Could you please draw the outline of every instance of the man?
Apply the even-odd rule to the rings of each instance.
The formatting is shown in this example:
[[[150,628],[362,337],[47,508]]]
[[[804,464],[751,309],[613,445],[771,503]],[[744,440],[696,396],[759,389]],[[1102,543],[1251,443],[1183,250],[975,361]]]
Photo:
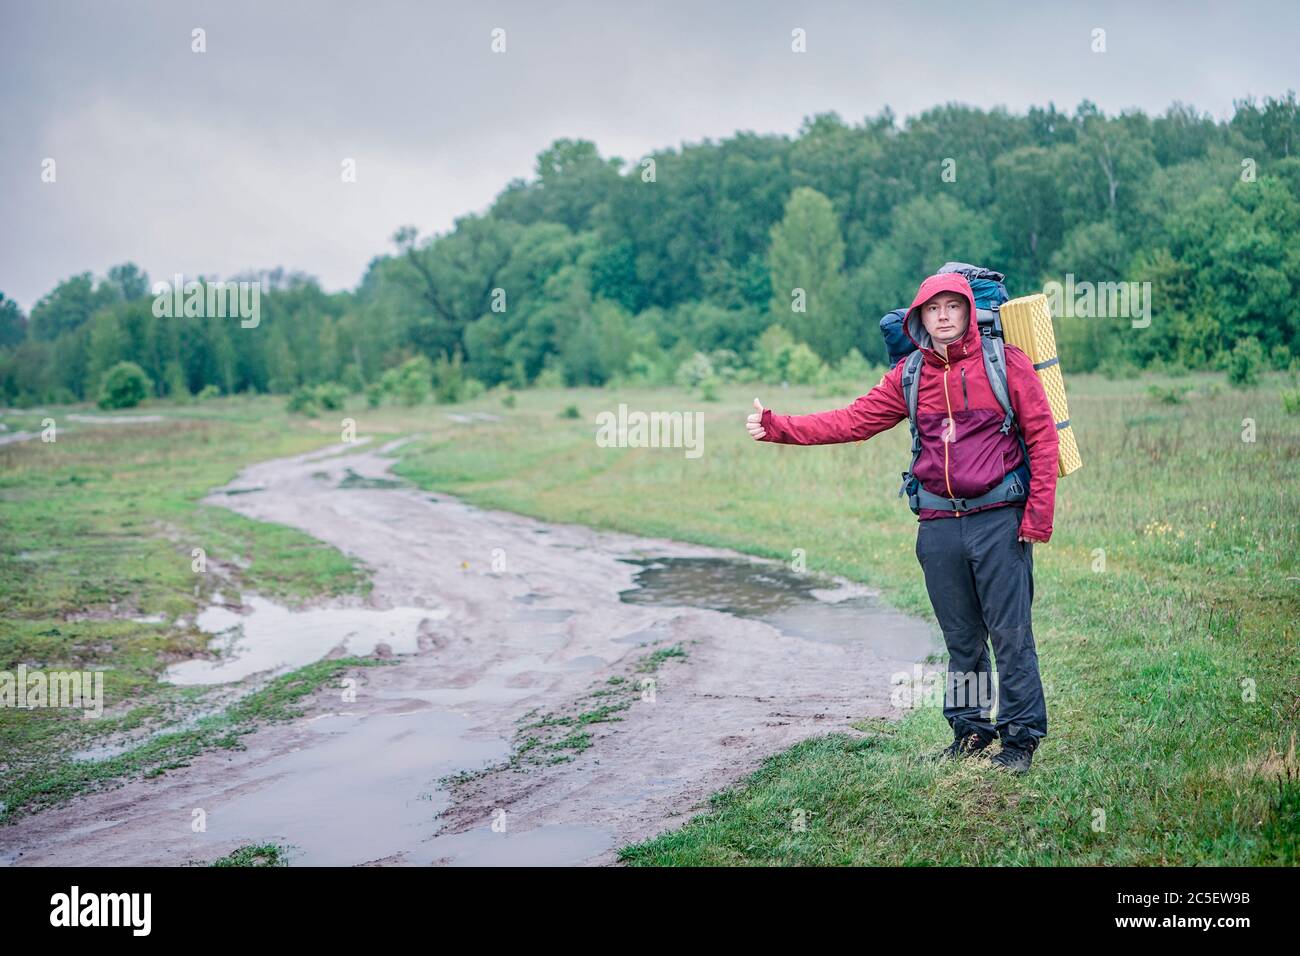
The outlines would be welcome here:
[[[936,757],[965,757],[982,752],[1000,735],[1002,746],[992,763],[1011,772],[1025,773],[1048,725],[1032,627],[1032,543],[1050,540],[1058,465],[1058,436],[1045,391],[1027,355],[1012,346],[1005,346],[1008,391],[1016,426],[1003,429],[1006,416],[986,375],[972,289],[964,276],[951,272],[925,278],[907,313],[903,327],[922,354],[916,421],[921,450],[912,473],[926,492],[920,509],[916,553],[949,656],[944,715],[954,731],[954,742]],[[903,387],[904,359],[867,393],[845,408],[807,415],[776,415],[756,401],[746,427],[755,440],[804,445],[866,440],[909,417]],[[969,504],[980,496],[996,497],[1007,476],[1021,467],[1027,450],[1030,475],[1027,492],[1000,501]],[[997,723],[991,722],[989,639],[998,668]]]

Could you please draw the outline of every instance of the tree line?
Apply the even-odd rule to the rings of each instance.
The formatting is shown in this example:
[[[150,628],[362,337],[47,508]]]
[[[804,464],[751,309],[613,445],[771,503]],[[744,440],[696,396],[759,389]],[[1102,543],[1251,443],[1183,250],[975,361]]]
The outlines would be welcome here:
[[[353,392],[438,371],[472,387],[674,381],[770,375],[815,379],[827,369],[865,370],[886,360],[876,325],[881,314],[908,303],[921,279],[951,258],[1003,270],[1013,297],[1062,281],[1151,283],[1151,323],[1138,329],[1125,317],[1057,319],[1061,359],[1069,370],[1224,367],[1244,340],[1276,367],[1288,367],[1300,354],[1300,120],[1294,90],[1284,97],[1240,100],[1224,122],[1178,102],[1156,117],[1134,110],[1110,117],[1086,100],[1070,115],[1051,105],[1018,115],[948,103],[900,123],[888,108],[854,125],[829,112],[806,120],[796,136],[739,133],[629,160],[602,157],[591,141],[561,139],[539,154],[533,178],[510,181],[485,213],[463,216],[446,233],[425,237],[403,226],[353,290],[326,294],[312,277],[279,269],[233,278],[261,283],[260,319],[252,329],[232,319],[157,315],[149,278],[133,263],[64,279],[26,314],[0,292],[0,400],[12,405],[94,399],[110,369],[125,361],[139,365],[158,398],[247,391],[284,393],[329,383]]]

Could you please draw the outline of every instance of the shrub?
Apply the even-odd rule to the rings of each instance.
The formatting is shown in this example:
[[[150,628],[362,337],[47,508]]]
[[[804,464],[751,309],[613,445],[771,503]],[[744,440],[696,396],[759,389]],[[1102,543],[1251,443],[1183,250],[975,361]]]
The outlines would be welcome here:
[[[1148,386],[1148,393],[1157,401],[1164,404],[1175,405],[1182,404],[1184,396],[1193,389],[1191,385],[1176,385],[1167,388],[1153,384]]]
[[[338,411],[343,409],[347,395],[346,388],[336,383],[325,383],[314,386],[300,386],[291,393],[287,405],[288,412],[316,416],[320,410]]]
[[[458,349],[450,359],[445,354],[439,357],[432,370],[432,376],[436,402],[446,404],[455,403],[463,399],[467,381],[462,362],[461,354]]]
[[[625,371],[619,380],[623,385],[644,386],[673,385],[676,371],[672,358],[661,350],[633,351],[628,358]]]
[[[1188,367],[1176,358],[1168,359],[1157,357],[1147,365],[1147,371],[1175,378],[1186,377],[1189,373]]]
[[[423,403],[429,396],[434,368],[426,356],[421,355],[407,360],[395,369],[388,370],[381,379],[385,384],[385,388],[393,394],[404,405],[413,406]]]
[[[787,368],[787,377],[790,383],[800,385],[813,384],[823,378],[827,370],[821,360],[806,343],[796,343],[791,352]]]
[[[651,384],[656,373],[656,368],[652,360],[640,351],[633,351],[628,359],[625,379],[628,383],[640,385]]]
[[[559,414],[559,417],[569,419],[577,419],[581,416],[578,407],[574,404],[570,404],[563,409]]]
[[[102,377],[98,402],[99,407],[105,409],[118,409],[135,407],[151,393],[153,386],[152,382],[140,366],[133,362],[125,361],[116,364],[106,371]]]
[[[788,378],[788,366],[795,342],[787,329],[774,323],[766,329],[759,338],[753,354],[752,364],[758,372],[760,381],[774,383],[782,382]]]
[[[1113,355],[1102,360],[1097,367],[1097,371],[1109,380],[1129,379],[1138,374],[1138,368],[1127,356],[1119,355]]]
[[[517,398],[513,391],[504,395],[501,400],[503,406],[512,409],[516,407],[517,403]]]
[[[690,388],[694,388],[704,381],[714,377],[714,367],[708,356],[704,353],[697,351],[679,365],[675,375],[676,384]]]
[[[1300,389],[1283,389],[1281,392],[1281,398],[1284,411],[1288,414],[1300,414]]]
[[[286,409],[291,413],[304,414],[314,417],[318,412],[316,392],[309,386],[300,386],[290,394]]]
[[[219,388],[214,384],[209,383],[202,388],[195,396],[196,401],[204,401],[219,397],[221,393]]]
[[[880,367],[868,362],[857,348],[853,346],[834,368],[834,377],[847,382],[858,383],[877,383],[884,372]]]
[[[705,380],[700,383],[700,396],[703,401],[710,402],[715,402],[720,401],[717,391],[717,379],[710,378]]]
[[[333,411],[342,410],[348,393],[342,385],[331,383],[325,383],[315,387],[314,391],[316,401],[323,409]]]
[[[732,349],[722,348],[710,351],[707,355],[718,381],[724,383],[735,382],[741,377],[745,370],[744,364],[739,355]]]
[[[561,388],[565,384],[563,364],[557,360],[552,360],[548,359],[548,364],[539,372],[534,381],[535,386],[539,388]]]
[[[1286,371],[1291,365],[1293,358],[1290,351],[1286,345],[1279,343],[1273,349],[1270,354],[1270,361],[1273,369],[1279,371]]]
[[[385,390],[381,382],[375,382],[366,386],[365,391],[365,395],[368,407],[373,408],[377,408],[382,404],[385,393]]]
[[[1235,387],[1244,388],[1258,384],[1261,370],[1264,364],[1265,357],[1263,349],[1258,340],[1253,338],[1241,338],[1237,342],[1229,357],[1227,372],[1229,383]]]

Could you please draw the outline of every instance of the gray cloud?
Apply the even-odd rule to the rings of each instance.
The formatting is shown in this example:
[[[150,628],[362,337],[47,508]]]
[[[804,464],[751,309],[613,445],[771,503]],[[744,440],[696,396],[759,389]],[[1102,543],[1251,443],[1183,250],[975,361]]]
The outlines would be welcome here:
[[[895,5],[853,3],[471,4],[300,2],[4,2],[0,35],[0,153],[0,288],[26,308],[68,274],[134,260],[156,277],[283,266],[313,273],[330,289],[352,286],[402,222],[444,232],[458,215],[484,209],[511,177],[530,176],[536,154],[557,137],[591,138],[604,154],[633,159],[655,149],[748,130],[794,134],[805,116],[832,110],[854,123],[888,105],[903,117],[951,100],[1018,111],[1052,102],[1069,112],[1085,97],[1113,113],[1132,106],[1159,113],[1178,99],[1224,119],[1234,98],[1281,94],[1296,85],[1288,10],[1282,3],[1037,6],[1022,3]],[[1108,51],[1100,56],[1088,48],[1092,28],[1106,28]],[[790,53],[790,30],[807,30],[808,54]],[[508,53],[490,53],[490,30],[506,29]],[[58,183],[39,181],[44,157],[57,160]],[[339,181],[345,157],[357,159],[358,183]],[[207,30],[207,53],[190,52],[194,27]]]

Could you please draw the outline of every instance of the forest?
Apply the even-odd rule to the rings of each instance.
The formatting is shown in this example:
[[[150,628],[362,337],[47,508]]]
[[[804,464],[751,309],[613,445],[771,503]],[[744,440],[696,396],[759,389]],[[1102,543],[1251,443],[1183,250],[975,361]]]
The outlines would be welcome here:
[[[97,399],[123,362],[140,367],[144,397],[184,400],[217,393],[367,392],[372,401],[463,398],[492,387],[782,381],[807,385],[835,375],[870,385],[886,359],[877,326],[881,314],[908,303],[921,279],[951,259],[1002,270],[1012,296],[1043,290],[1045,283],[1150,283],[1150,322],[1095,315],[1057,317],[1059,350],[1066,370],[1125,375],[1136,369],[1295,368],[1300,352],[1300,113],[1291,90],[1285,97],[1237,100],[1230,120],[1220,121],[1178,102],[1156,117],[1134,110],[1109,117],[1086,99],[1070,115],[1051,105],[1018,115],[948,103],[900,123],[889,107],[855,125],[830,112],[807,119],[795,136],[741,132],[632,159],[602,156],[592,141],[560,139],[539,154],[532,179],[510,181],[485,212],[464,215],[445,233],[423,237],[414,226],[399,227],[353,290],[328,293],[308,274],[283,267],[225,278],[258,284],[260,314],[255,322],[160,311],[150,277],[134,263],[68,277],[25,312],[0,292],[0,401],[16,407]]]

